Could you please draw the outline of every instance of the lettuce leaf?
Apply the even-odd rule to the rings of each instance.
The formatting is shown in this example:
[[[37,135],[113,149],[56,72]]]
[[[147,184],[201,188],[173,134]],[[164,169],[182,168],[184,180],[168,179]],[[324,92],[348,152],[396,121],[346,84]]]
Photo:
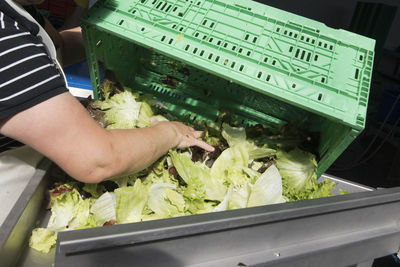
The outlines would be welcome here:
[[[224,138],[228,143],[230,147],[234,146],[236,144],[241,143],[246,141],[246,133],[245,128],[241,127],[233,127],[226,123],[223,123],[222,126],[222,131],[221,133]]]
[[[228,167],[233,166],[239,168],[243,167],[244,168],[248,167],[249,159],[249,149],[248,143],[243,142],[235,145],[223,151],[219,157],[215,161],[211,169],[211,174],[214,179],[225,179],[225,171]]]
[[[82,199],[78,191],[70,185],[66,184],[58,186],[55,190],[50,191],[51,199],[50,206],[51,204],[51,211],[52,213],[47,226],[48,229],[55,231],[63,230],[69,227],[69,224],[76,214],[78,205],[82,200]]]
[[[141,104],[139,112],[137,127],[141,128],[150,126],[151,125],[150,120],[153,116],[154,114],[150,106],[147,102],[143,101]],[[160,117],[159,119],[161,119]]]
[[[57,236],[56,232],[46,228],[37,228],[32,231],[32,234],[29,241],[29,246],[34,249],[41,252],[46,253],[48,253],[52,247],[53,248],[56,244]]]
[[[129,91],[125,91],[120,93],[116,94],[109,98],[103,101],[96,102],[98,107],[105,112],[104,116],[105,120],[111,123],[106,129],[129,129],[136,128],[139,119],[139,115],[140,109],[142,103],[136,101],[136,96]]]
[[[316,180],[316,173],[317,163],[314,155],[297,148],[288,152],[278,151],[276,164],[279,171],[282,177],[287,185],[289,189],[293,189],[296,191],[306,190],[308,187],[312,186],[312,182]]]
[[[187,184],[196,183],[197,188],[203,188],[200,190],[205,192],[205,199],[222,201],[224,199],[227,189],[223,183],[224,181],[221,177],[219,178],[216,176],[212,176],[212,169],[208,168],[205,164],[198,162],[193,162],[190,158],[183,154],[179,153],[175,151],[170,151],[169,154],[171,158],[172,162],[178,173]]]
[[[74,215],[72,219],[69,224],[69,228],[70,230],[75,229],[83,229],[88,228],[97,227],[97,223],[94,217],[90,212],[90,209],[94,201],[94,199],[88,198],[78,202],[75,206],[74,211]]]
[[[153,184],[150,188],[150,196],[147,203],[149,208],[159,217],[164,218],[180,216],[184,215],[185,206],[185,202],[183,196],[175,190],[177,185],[160,183],[158,184]]]
[[[218,212],[219,211],[224,211],[228,209],[229,200],[231,196],[233,188],[232,184],[228,189],[227,193],[224,198],[222,202],[215,207],[214,211]]]
[[[104,185],[96,183],[85,183],[85,184],[82,189],[86,192],[91,194],[92,197],[97,198],[101,196],[106,190]]]
[[[233,188],[232,193],[229,200],[228,209],[234,209],[245,208],[247,207],[251,189],[249,184],[246,184],[242,186],[237,188]]]
[[[126,175],[117,177],[110,179],[112,181],[118,185],[118,187],[127,187],[129,185],[134,185],[135,181],[137,177],[133,174],[129,175]]]
[[[263,205],[279,203],[286,202],[282,194],[282,179],[277,168],[272,164],[257,180],[253,186],[249,198],[248,203],[248,207],[251,207]]]
[[[117,220],[116,215],[116,194],[113,192],[106,192],[97,199],[93,204],[91,208],[91,211],[98,226],[102,226],[107,222],[114,220],[115,221]]]
[[[141,220],[142,212],[143,209],[146,204],[148,196],[148,190],[146,186],[142,184],[140,179],[136,179],[134,186],[117,188],[114,191],[116,195],[116,217],[118,223],[126,223],[137,222]]]
[[[269,148],[265,145],[261,147],[256,146],[253,142],[249,142],[249,140],[246,140],[246,133],[245,128],[241,127],[233,127],[226,123],[222,123],[222,135],[228,143],[230,147],[232,147],[238,144],[242,144],[243,146],[247,146],[248,151],[249,155],[249,159],[256,159],[268,157],[276,155],[276,150]]]
[[[284,195],[291,201],[296,201],[309,199],[313,199],[332,196],[335,195],[331,192],[335,187],[335,183],[329,180],[330,179],[325,179],[323,182],[319,182],[316,180],[311,181],[311,186],[309,186],[300,191],[288,186],[285,180],[283,180]]]

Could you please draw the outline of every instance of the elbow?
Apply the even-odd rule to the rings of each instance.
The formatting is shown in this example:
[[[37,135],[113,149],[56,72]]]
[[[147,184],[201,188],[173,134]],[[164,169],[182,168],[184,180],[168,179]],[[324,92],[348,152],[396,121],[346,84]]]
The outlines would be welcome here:
[[[101,161],[93,161],[91,162],[85,162],[85,164],[76,164],[71,170],[67,172],[70,176],[79,181],[86,183],[99,183],[103,181],[119,175],[122,171],[119,169],[118,165],[113,162]]]
[[[115,139],[110,135],[110,139],[105,139],[95,145],[92,146],[89,154],[87,149],[83,151],[87,153],[76,153],[72,156],[67,157],[64,161],[58,163],[64,163],[64,167],[60,165],[70,176],[79,181],[86,183],[98,183],[111,178],[131,172],[135,172],[139,167],[131,163],[141,161],[138,159],[133,161],[131,157],[126,157],[124,153],[121,153],[121,149],[116,149],[117,146],[114,142]]]
[[[100,173],[93,173],[95,174],[77,175],[71,176],[75,179],[81,182],[86,183],[99,183],[107,179],[111,177],[109,177]]]
[[[86,183],[99,183],[112,177],[113,176],[108,175],[104,170],[95,168],[91,168],[80,171],[75,171],[69,172],[69,175],[76,180]]]

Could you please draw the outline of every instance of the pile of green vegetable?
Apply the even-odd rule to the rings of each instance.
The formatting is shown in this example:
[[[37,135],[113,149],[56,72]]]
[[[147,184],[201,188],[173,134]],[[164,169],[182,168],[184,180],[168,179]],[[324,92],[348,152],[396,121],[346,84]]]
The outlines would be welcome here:
[[[266,133],[268,129],[259,125],[247,128],[236,127],[224,114],[220,116],[216,122],[195,122],[195,127],[205,131],[203,139],[216,148],[214,152],[208,152],[195,148],[172,150],[147,169],[140,172],[97,184],[83,184],[72,180],[55,186],[49,191],[50,195],[51,217],[46,228],[38,228],[33,231],[29,245],[38,251],[47,252],[55,245],[57,232],[61,231],[151,220],[279,203],[330,196],[335,184],[328,181],[318,183],[316,177],[316,158],[312,153],[299,149],[301,142],[292,142],[297,138],[290,138],[281,134],[273,133],[268,140]],[[155,116],[151,107],[151,98],[132,93],[128,90],[116,91],[114,83],[106,82],[103,88],[104,101],[90,102],[87,108],[91,115],[106,129],[123,128],[136,128],[149,126],[151,117]],[[166,120],[164,116],[158,115],[158,120]]]

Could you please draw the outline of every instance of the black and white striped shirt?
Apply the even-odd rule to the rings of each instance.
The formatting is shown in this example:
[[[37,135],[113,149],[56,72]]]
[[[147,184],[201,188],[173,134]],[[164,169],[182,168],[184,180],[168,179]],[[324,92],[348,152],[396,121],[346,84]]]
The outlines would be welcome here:
[[[63,76],[49,55],[45,46],[38,35],[39,29],[38,25],[30,21],[18,13],[9,5],[4,1],[0,1],[0,120],[7,118],[59,94],[68,91]],[[39,22],[43,23],[43,18],[31,13],[36,10],[30,7],[25,9],[35,17],[39,17]]]

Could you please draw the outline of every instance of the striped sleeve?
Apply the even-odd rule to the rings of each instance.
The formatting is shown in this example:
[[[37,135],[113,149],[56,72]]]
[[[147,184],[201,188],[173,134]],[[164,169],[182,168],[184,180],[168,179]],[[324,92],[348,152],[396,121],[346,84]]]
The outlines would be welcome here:
[[[0,10],[0,119],[6,118],[46,100],[54,96],[67,91],[65,82],[60,70],[56,66],[52,59],[48,56],[47,49],[43,44],[40,37],[33,33],[26,25],[19,23],[18,19]]]

